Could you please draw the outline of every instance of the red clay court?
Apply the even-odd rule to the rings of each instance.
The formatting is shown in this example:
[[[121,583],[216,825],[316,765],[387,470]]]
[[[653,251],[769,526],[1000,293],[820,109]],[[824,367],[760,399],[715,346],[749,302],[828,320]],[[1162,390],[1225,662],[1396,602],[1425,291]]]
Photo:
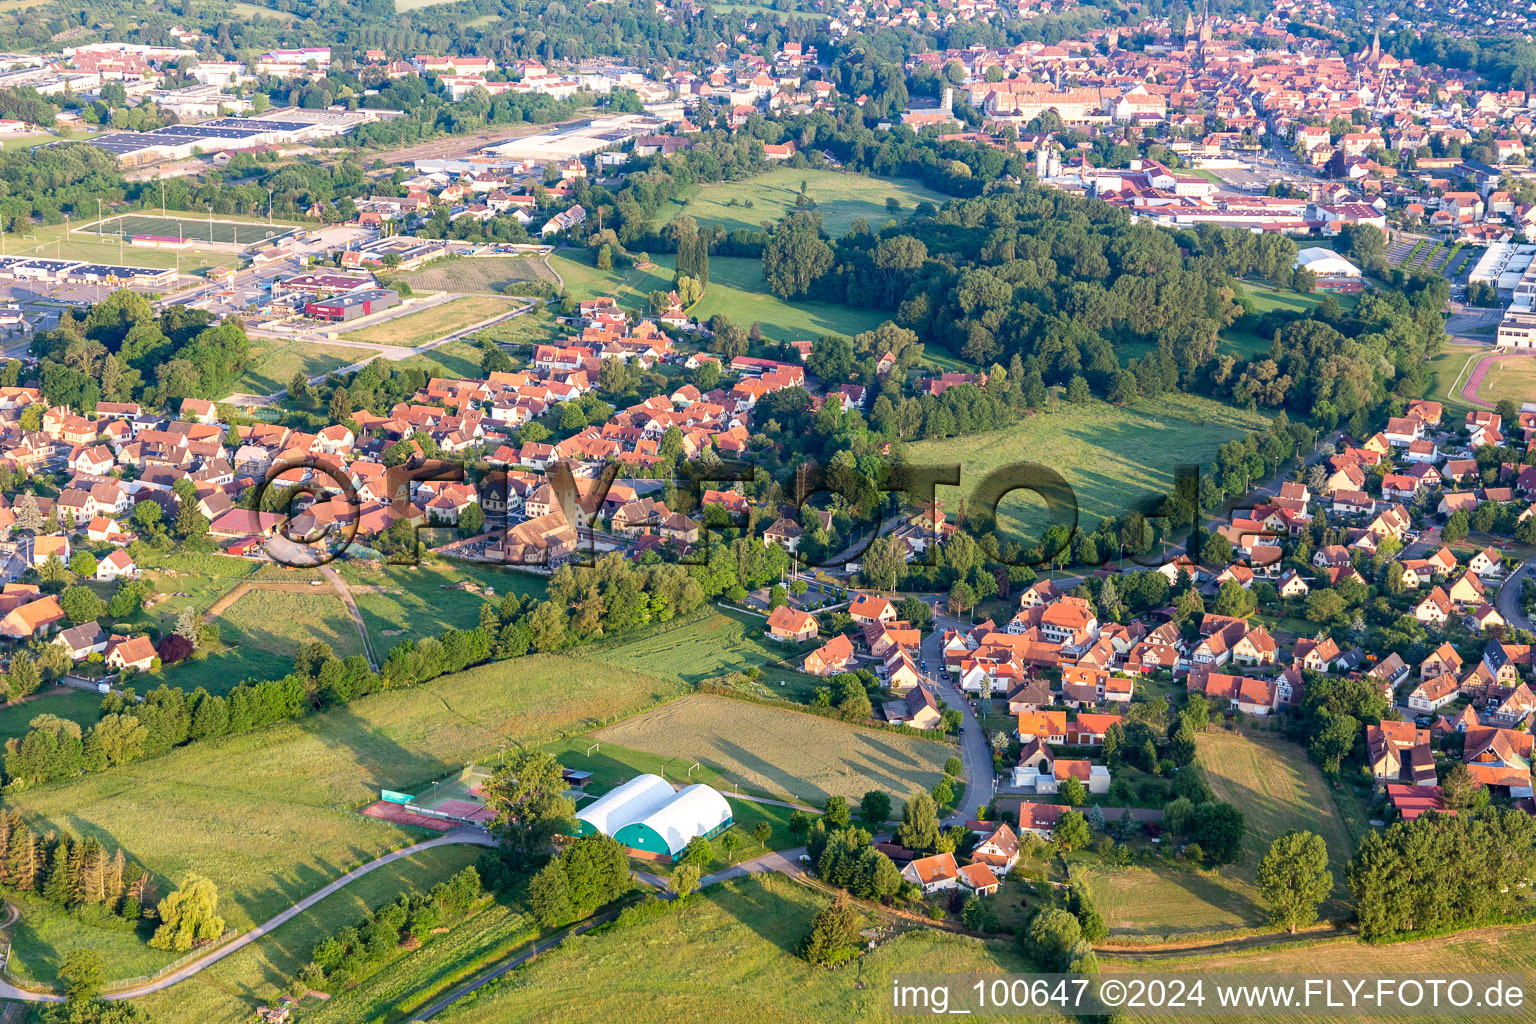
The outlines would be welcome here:
[[[364,815],[378,819],[427,829],[439,832],[451,831],[458,823],[444,819],[436,818],[414,813],[402,805],[380,800],[362,809]]]

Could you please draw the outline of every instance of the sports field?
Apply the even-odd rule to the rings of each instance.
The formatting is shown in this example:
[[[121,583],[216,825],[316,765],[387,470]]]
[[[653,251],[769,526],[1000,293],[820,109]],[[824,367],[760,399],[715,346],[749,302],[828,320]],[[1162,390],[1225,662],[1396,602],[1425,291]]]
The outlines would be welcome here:
[[[376,799],[380,788],[411,790],[507,746],[588,731],[678,693],[680,686],[566,657],[537,656],[482,667],[410,688],[381,693],[333,710],[255,733],[187,746],[160,757],[7,797],[7,802],[41,830],[64,828],[121,847],[155,874],[163,894],[182,873],[196,870],[220,886],[222,912],[231,926],[246,929],[357,865],[425,834],[368,818],[354,809]],[[30,969],[43,976],[57,964],[51,955]]]
[[[542,281],[555,284],[555,276],[540,257],[507,256],[501,257],[452,258],[435,261],[418,270],[398,275],[399,279],[409,283],[417,291],[483,292],[500,294],[507,286],[517,282]]]
[[[79,226],[78,231],[111,236],[126,236],[149,235],[223,244],[251,245],[291,233],[296,229],[296,225],[284,223],[225,219],[215,214],[212,218],[189,215],[174,215],[126,214]]]
[[[694,761],[713,768],[726,782],[739,782],[744,789],[789,797],[820,806],[830,794],[856,799],[872,788],[884,789],[902,800],[918,789],[929,790],[943,777],[942,764],[958,750],[952,745],[851,725],[807,714],[757,705],[722,697],[699,694],[683,698],[597,731],[593,738],[673,758],[685,768]]]
[[[404,347],[416,347],[509,311],[517,305],[514,300],[499,296],[479,295],[456,299],[341,335],[344,340],[376,343]]]
[[[770,171],[746,180],[706,185],[694,190],[685,202],[670,201],[658,214],[657,223],[665,223],[679,216],[693,217],[700,227],[719,227],[728,231],[743,228],[757,229],[764,221],[777,221],[797,210],[796,200],[803,182],[812,205],[803,209],[820,214],[825,231],[834,238],[845,234],[856,219],[862,219],[874,230],[889,220],[904,221],[922,201],[940,208],[949,198],[910,179],[877,178],[858,174],[821,170],[787,168]],[[899,205],[894,212],[887,207],[887,199],[895,199]]]
[[[1529,355],[1518,355],[1489,362],[1475,393],[1478,399],[1491,405],[1505,399],[1513,401],[1517,407],[1526,402],[1536,401],[1536,358]]]
[[[1078,525],[1091,530],[1100,517],[1114,517],[1130,509],[1140,498],[1169,492],[1177,465],[1191,463],[1210,464],[1222,443],[1263,427],[1266,417],[1198,396],[1176,395],[1122,407],[1096,402],[1081,408],[1061,404],[1055,412],[1036,414],[1004,430],[978,435],[912,443],[908,454],[913,463],[962,466],[959,488],[942,487],[939,494],[946,507],[953,510],[962,493],[969,495],[990,471],[1009,464],[1028,461],[1056,469],[1072,488],[1079,506]],[[1041,499],[1020,491],[1000,502],[998,526],[1009,537],[1037,540],[1048,517]]]
[[[237,262],[239,256],[231,250],[217,251],[207,249],[167,250],[130,247],[120,243],[120,239],[109,235],[104,236],[88,231],[68,228],[63,224],[44,226],[30,226],[24,231],[4,234],[4,250],[7,255],[29,254],[44,257],[159,268],[178,268],[183,274],[198,275],[208,270]]]
[[[1368,827],[1356,804],[1345,794],[1337,802],[1324,778],[1300,746],[1278,740],[1251,738],[1213,729],[1198,738],[1198,759],[1217,800],[1236,804],[1247,816],[1247,832],[1238,862],[1213,871],[1199,871],[1187,866],[1157,863],[1149,867],[1091,867],[1089,875],[1097,904],[1115,938],[1153,940],[1165,937],[1259,927],[1265,919],[1252,881],[1258,864],[1274,838],[1294,827],[1320,834],[1327,844],[1335,880],[1335,898],[1320,909],[1324,918],[1344,916],[1344,870],[1354,848],[1354,837]]]

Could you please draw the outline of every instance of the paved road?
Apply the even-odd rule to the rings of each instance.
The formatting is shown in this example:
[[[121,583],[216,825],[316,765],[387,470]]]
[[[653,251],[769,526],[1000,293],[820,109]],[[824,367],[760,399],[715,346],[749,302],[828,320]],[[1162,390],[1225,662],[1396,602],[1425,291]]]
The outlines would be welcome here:
[[[957,708],[962,713],[963,731],[959,738],[965,791],[958,807],[940,823],[945,826],[961,825],[974,816],[974,808],[991,802],[996,792],[996,781],[991,752],[986,741],[985,732],[976,716],[966,695],[949,679],[944,667],[942,652],[942,636],[945,630],[970,628],[965,621],[942,614],[935,614],[932,631],[922,644],[922,653],[927,666],[924,676],[931,689],[951,707]],[[932,603],[936,598],[930,596],[924,599]]]
[[[1496,608],[1510,626],[1514,628],[1536,631],[1530,619],[1522,612],[1520,600],[1523,580],[1527,578],[1536,564],[1536,560],[1526,562],[1508,576],[1497,591],[1495,602]]]
[[[122,1000],[136,998],[166,989],[194,975],[272,932],[293,918],[359,878],[381,867],[433,847],[456,844],[496,845],[489,833],[482,829],[462,828],[433,839],[400,849],[359,866],[228,943],[160,978],[145,984],[104,994],[102,998],[109,1000]],[[64,1002],[64,996],[26,991],[0,979],[0,999],[53,1003]]]

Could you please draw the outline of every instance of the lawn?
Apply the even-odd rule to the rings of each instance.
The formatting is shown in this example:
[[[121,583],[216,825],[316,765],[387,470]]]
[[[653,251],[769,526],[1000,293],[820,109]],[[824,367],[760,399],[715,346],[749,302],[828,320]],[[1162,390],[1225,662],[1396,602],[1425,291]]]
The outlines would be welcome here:
[[[559,341],[571,332],[555,322],[554,317],[545,306],[540,305],[530,312],[494,325],[476,334],[475,339],[489,339],[499,344],[514,346],[530,346]]]
[[[424,310],[341,335],[344,340],[367,342],[405,347],[415,347],[506,312],[515,306],[513,300],[504,297],[484,295],[460,298]]]
[[[448,628],[472,629],[478,625],[480,608],[486,601],[497,602],[507,593],[542,596],[545,588],[541,578],[512,570],[469,564],[426,563],[420,566],[386,565],[368,569],[356,568],[349,562],[342,571],[350,586],[376,651],[381,656],[402,640],[440,634]],[[463,589],[465,582],[478,589]]]
[[[555,278],[541,257],[523,256],[460,257],[437,260],[418,270],[398,275],[398,279],[407,282],[417,291],[482,292],[500,294],[510,284],[527,281],[547,281],[553,285]]]
[[[1100,517],[1114,517],[1133,507],[1142,498],[1169,493],[1177,465],[1193,463],[1210,464],[1222,443],[1265,426],[1262,414],[1240,410],[1203,397],[1179,395],[1117,407],[1096,401],[1083,408],[1060,404],[1055,411],[1034,415],[1006,429],[983,434],[912,443],[908,452],[913,465],[961,465],[960,488],[940,488],[940,500],[953,511],[962,492],[970,495],[988,473],[1006,465],[1027,461],[1053,468],[1062,475],[1077,497],[1079,526],[1091,529]],[[1048,517],[1041,499],[1021,491],[1000,501],[998,519],[1000,531],[1009,537],[1038,539]]]
[[[22,737],[29,729],[31,719],[43,714],[50,714],[88,726],[98,720],[101,699],[99,695],[71,688],[61,688],[57,691],[43,693],[23,702],[0,704],[0,747],[8,739]]]
[[[1259,927],[1265,922],[1253,880],[1257,865],[1274,838],[1294,827],[1321,835],[1328,847],[1335,881],[1335,898],[1320,908],[1323,918],[1346,916],[1344,870],[1354,850],[1354,837],[1368,827],[1353,798],[1343,793],[1337,802],[1325,779],[1300,746],[1276,739],[1245,736],[1213,728],[1198,739],[1198,759],[1217,800],[1234,804],[1246,814],[1247,830],[1239,860],[1216,871],[1199,871],[1183,864],[1090,869],[1091,886],[1113,937],[1148,939]]]
[[[477,758],[493,757],[505,747],[586,732],[679,693],[680,686],[567,657],[537,656],[480,667],[414,687],[391,691],[255,733],[189,745],[162,756],[64,783],[7,795],[7,802],[40,831],[66,829],[79,836],[94,835],[152,871],[163,895],[185,873],[193,870],[215,881],[221,893],[220,911],[231,926],[244,930],[359,864],[423,837],[411,830],[356,813],[384,787],[409,792]],[[47,966],[29,961],[28,970],[44,975]]]
[[[235,393],[265,395],[284,390],[296,372],[302,371],[307,379],[324,374],[367,358],[369,352],[353,348],[300,341],[282,342],[265,339],[253,339],[251,347],[252,353],[247,368],[231,389]]]
[[[904,799],[918,789],[931,790],[943,776],[942,764],[957,752],[953,745],[838,722],[805,713],[778,709],[722,697],[699,694],[688,696],[599,730],[592,738],[671,758],[675,776],[683,774],[693,762],[712,768],[724,783],[737,783],[749,791],[790,797],[819,806],[832,794],[856,800],[869,789],[880,788]]]
[[[625,929],[577,937],[440,1016],[443,1024],[503,1024],[564,1019],[578,1006],[582,1020],[666,1024],[749,1022],[897,1021],[911,1018],[896,1015],[890,1003],[893,977],[913,970],[935,974],[1017,972],[1031,969],[1009,941],[962,937],[918,927],[888,938],[857,967],[834,972],[813,967],[794,954],[826,900],[821,896],[783,877],[768,875],[724,882],[688,902],[680,911]]]
[[[1492,362],[1477,389],[1477,397],[1484,402],[1495,404],[1504,399],[1511,399],[1517,407],[1526,402],[1536,401],[1536,359],[1522,354]]]
[[[1442,403],[1447,415],[1458,415],[1473,407],[1461,396],[1460,391],[1477,360],[1488,354],[1487,350],[1448,345],[1443,352],[1427,361],[1431,376],[1431,384],[1424,397]],[[1489,378],[1485,377],[1484,388]]]
[[[712,256],[710,260],[710,281],[703,296],[688,312],[702,322],[722,312],[741,325],[759,323],[766,339],[789,342],[833,333],[851,335],[876,328],[886,317],[874,311],[860,310],[820,301],[783,302],[768,292],[762,277],[760,261],[747,258]],[[656,265],[646,272],[632,268],[609,272],[597,271],[584,251],[564,250],[549,258],[564,279],[568,296],[579,300],[612,295],[626,308],[648,312],[648,298],[650,291],[672,289],[672,256],[653,256]]]
[[[795,201],[803,181],[806,185],[806,192],[815,205],[809,211],[821,214],[824,230],[833,238],[846,234],[855,219],[863,219],[874,230],[890,220],[905,221],[923,201],[940,208],[949,198],[910,179],[879,178],[835,171],[786,168],[767,172],[746,180],[701,186],[682,203],[674,201],[663,206],[655,223],[661,224],[680,216],[693,217],[700,227],[718,227],[728,231],[740,228],[756,229],[764,222],[775,222],[798,210]],[[892,213],[885,203],[893,197],[901,206]]]
[[[169,989],[137,1001],[156,1021],[195,1021],[199,1024],[240,1024],[252,1018],[257,1005],[269,1003],[292,987],[285,985],[309,959],[316,943],[358,922],[365,912],[392,901],[399,893],[412,890],[425,891],[477,859],[483,850],[475,846],[455,845],[430,849],[377,869],[294,918],[268,936]],[[411,972],[411,965],[463,948],[466,938],[485,932],[487,924],[522,923],[522,916],[488,900],[478,911],[414,951],[407,952],[353,990],[323,1004],[308,1002],[304,1020],[333,1019],[337,1004],[360,1006],[362,994]],[[371,1020],[375,1013],[359,1013],[353,1020]]]
[[[460,378],[478,378],[483,377],[480,367],[483,352],[474,342],[466,339],[456,339],[434,347],[426,352],[415,354],[394,363],[395,367],[420,369],[429,376],[444,376]]]

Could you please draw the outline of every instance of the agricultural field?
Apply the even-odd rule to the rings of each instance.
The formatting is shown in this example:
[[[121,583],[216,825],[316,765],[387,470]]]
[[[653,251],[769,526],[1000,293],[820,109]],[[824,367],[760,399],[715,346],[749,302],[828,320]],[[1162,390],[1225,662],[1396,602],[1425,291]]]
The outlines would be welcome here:
[[[542,258],[526,256],[506,256],[502,257],[462,257],[437,260],[417,270],[397,275],[398,279],[407,282],[417,291],[482,292],[500,294],[510,284],[526,281],[544,281],[554,284],[555,278]]]
[[[1536,401],[1536,359],[1529,356],[1515,356],[1491,362],[1477,388],[1476,394],[1478,399],[1491,405],[1505,399],[1511,400],[1518,406],[1525,402]]]
[[[681,686],[564,657],[537,656],[481,667],[418,686],[374,695],[333,710],[255,733],[185,746],[164,756],[81,777],[71,782],[7,795],[7,803],[41,831],[66,828],[77,835],[95,835],[152,871],[163,894],[184,874],[193,870],[216,882],[221,894],[220,912],[231,926],[244,930],[361,863],[422,838],[416,831],[360,815],[354,809],[376,798],[381,787],[410,791],[471,761],[517,743],[549,741],[588,731],[678,694]],[[56,961],[40,948],[24,969],[45,978]]]
[[[1273,839],[1291,828],[1302,828],[1320,834],[1328,845],[1336,895],[1319,911],[1324,919],[1346,914],[1344,872],[1358,836],[1368,827],[1353,798],[1342,793],[1337,800],[1319,771],[1299,746],[1275,739],[1250,737],[1214,730],[1200,736],[1198,757],[1216,799],[1237,805],[1247,815],[1247,830],[1240,859],[1215,871],[1201,871],[1182,865],[1089,868],[1090,886],[1114,938],[1151,940],[1202,932],[1219,932],[1262,926],[1265,918],[1252,880],[1258,864]]]
[[[795,204],[802,182],[813,205],[807,211],[821,214],[824,230],[834,238],[846,234],[855,220],[862,219],[876,230],[889,220],[905,221],[923,201],[940,207],[949,199],[914,180],[882,178],[833,171],[786,168],[767,172],[747,180],[699,186],[684,202],[674,201],[661,209],[656,223],[661,224],[680,216],[693,217],[700,227],[718,227],[728,231],[741,228],[756,229],[764,222],[775,222],[800,209]],[[894,212],[887,207],[887,199],[895,199],[900,205]]]
[[[460,298],[341,335],[344,340],[407,347],[415,347],[511,310],[517,303],[505,297],[484,295]]]
[[[476,860],[483,850],[476,846],[454,845],[429,849],[382,867],[354,882],[288,922],[268,936],[169,989],[137,1001],[157,1021],[197,1021],[201,1024],[240,1024],[251,1019],[257,1005],[273,1001],[284,990],[283,981],[292,978],[307,961],[316,943],[355,923],[368,911],[391,901],[401,892],[424,891]],[[523,923],[522,915],[490,900],[464,921],[455,922],[450,931],[413,951],[406,952],[360,986],[324,1004],[307,1003],[305,1020],[333,1019],[333,1011],[341,1006],[357,1007],[368,990],[397,980],[417,963],[464,951],[467,938],[485,931],[488,924],[509,925],[515,934]],[[356,1015],[353,1020],[373,1019],[375,1011]]]
[[[812,967],[794,954],[826,900],[821,896],[783,877],[764,875],[722,883],[691,899],[679,912],[620,930],[575,938],[438,1017],[444,1024],[508,1024],[559,1019],[578,1005],[584,1020],[626,1020],[638,1024],[699,1024],[721,1022],[901,1021],[890,1006],[891,979],[904,972],[947,973],[1017,972],[1031,970],[1010,940],[981,940],[916,927],[888,940],[863,958],[855,979],[853,967],[836,972]]]
[[[478,625],[480,608],[486,601],[497,602],[509,592],[542,597],[545,587],[542,578],[513,570],[465,563],[425,563],[421,566],[385,565],[363,569],[350,562],[341,570],[351,589],[375,650],[381,657],[402,640],[438,635],[448,628],[472,629]]]
[[[694,762],[714,769],[722,779],[759,793],[788,796],[820,807],[828,795],[842,795],[855,801],[867,790],[879,787],[902,799],[918,789],[929,790],[941,780],[944,760],[957,752],[954,745],[846,724],[807,714],[758,705],[723,697],[694,694],[596,731],[592,738],[671,758],[685,767]]]
[[[982,435],[913,443],[908,452],[913,463],[962,465],[961,487],[940,490],[945,506],[953,511],[962,492],[971,492],[989,472],[1007,464],[1028,461],[1052,467],[1062,474],[1077,496],[1079,524],[1122,514],[1142,498],[1170,491],[1176,466],[1189,463],[1209,464],[1221,444],[1264,426],[1266,417],[1201,397],[1178,395],[1121,407],[1096,402],[1083,409],[1062,404],[1056,411],[1033,415],[1007,429]],[[1048,517],[1042,500],[1019,491],[999,503],[998,528],[1009,537],[1038,539]]]
[[[370,353],[358,349],[300,341],[285,342],[259,338],[251,340],[251,356],[248,367],[232,388],[233,393],[265,395],[285,390],[296,371],[309,378],[328,373],[366,358]]]

